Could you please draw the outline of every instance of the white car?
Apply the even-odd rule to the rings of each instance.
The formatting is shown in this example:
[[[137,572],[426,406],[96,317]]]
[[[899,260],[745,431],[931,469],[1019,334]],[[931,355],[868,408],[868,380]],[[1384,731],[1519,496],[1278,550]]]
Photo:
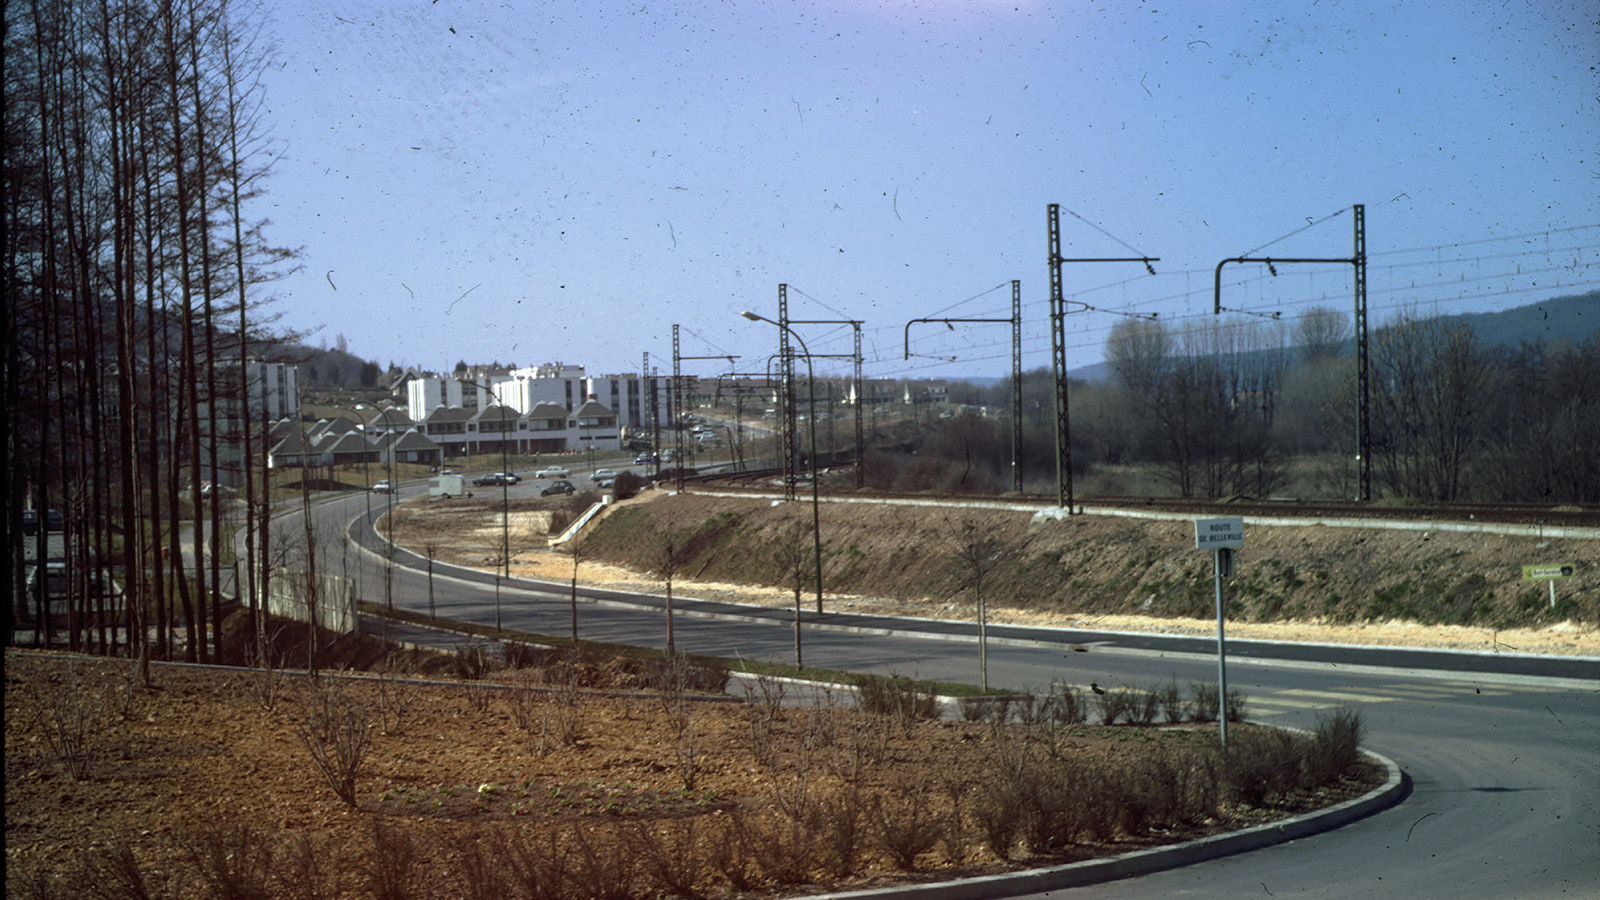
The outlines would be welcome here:
[[[552,465],[539,470],[535,475],[536,478],[566,478],[570,477],[570,470],[564,467]]]
[[[615,479],[617,472],[609,468],[602,468],[594,471],[589,477],[591,481],[598,482],[608,479]]]
[[[384,480],[372,484],[370,490],[376,493],[395,493],[395,487],[390,481]]]

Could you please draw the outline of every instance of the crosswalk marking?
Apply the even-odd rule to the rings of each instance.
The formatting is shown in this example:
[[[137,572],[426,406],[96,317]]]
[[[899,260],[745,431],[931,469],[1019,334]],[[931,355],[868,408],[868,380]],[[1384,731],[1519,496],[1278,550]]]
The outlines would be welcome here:
[[[1328,709],[1340,706],[1384,703],[1405,700],[1446,700],[1474,696],[1492,697],[1505,696],[1525,689],[1512,685],[1502,685],[1491,689],[1472,682],[1452,681],[1423,686],[1409,683],[1379,686],[1356,691],[1288,689],[1257,695],[1246,692],[1245,706],[1249,714],[1262,717]],[[1059,684],[1063,688],[1074,688],[1084,695],[1085,700],[1093,701],[1093,687],[1087,684],[1077,685]],[[1105,685],[1102,690],[1117,692],[1140,689],[1122,685]]]
[[[1305,689],[1288,689],[1257,696],[1248,696],[1247,707],[1264,715],[1273,715],[1296,711],[1324,709],[1345,704],[1372,704],[1408,700],[1439,700],[1460,698],[1464,696],[1504,696],[1514,693],[1518,688],[1510,687],[1486,689],[1469,682],[1448,682],[1435,687],[1399,686],[1385,686],[1360,692],[1348,691],[1325,691]]]
[[[1298,690],[1291,689],[1275,692],[1275,696],[1318,698],[1336,701],[1373,703],[1390,702],[1401,698],[1390,695],[1360,694],[1354,693],[1319,691],[1302,689]]]

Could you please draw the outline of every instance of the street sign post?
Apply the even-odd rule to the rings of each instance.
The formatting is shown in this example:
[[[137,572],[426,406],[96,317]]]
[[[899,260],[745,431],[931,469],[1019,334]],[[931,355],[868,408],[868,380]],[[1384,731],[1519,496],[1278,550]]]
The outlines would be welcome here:
[[[1227,751],[1228,693],[1226,681],[1224,607],[1221,579],[1233,576],[1233,550],[1244,545],[1243,517],[1219,517],[1195,520],[1196,549],[1212,549],[1214,558],[1214,585],[1217,621],[1219,726],[1219,736],[1223,753]]]
[[[1572,563],[1559,563],[1544,565],[1523,565],[1522,570],[1522,579],[1526,581],[1545,580],[1549,585],[1549,601],[1551,608],[1555,608],[1555,580],[1571,577],[1575,574],[1576,566]]]

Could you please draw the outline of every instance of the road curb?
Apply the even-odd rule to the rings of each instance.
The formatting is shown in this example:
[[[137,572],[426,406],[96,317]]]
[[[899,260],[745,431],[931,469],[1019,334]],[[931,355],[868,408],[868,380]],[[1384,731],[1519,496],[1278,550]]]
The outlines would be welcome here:
[[[1276,822],[1174,845],[1129,852],[1115,856],[1035,870],[925,884],[895,886],[854,891],[811,895],[806,900],[971,900],[1031,894],[1101,883],[1166,870],[1272,846],[1332,830],[1398,804],[1411,792],[1411,781],[1393,760],[1369,750],[1362,753],[1388,771],[1385,784],[1357,798],[1327,808]]]

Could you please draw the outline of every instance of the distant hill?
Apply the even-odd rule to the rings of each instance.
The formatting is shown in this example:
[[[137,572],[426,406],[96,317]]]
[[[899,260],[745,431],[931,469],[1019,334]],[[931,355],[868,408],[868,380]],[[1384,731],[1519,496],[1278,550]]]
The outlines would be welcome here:
[[[1462,322],[1473,328],[1480,342],[1490,348],[1507,347],[1514,348],[1525,342],[1548,341],[1564,339],[1580,344],[1600,329],[1600,290],[1583,294],[1553,298],[1498,312],[1451,315],[1440,317],[1448,323]],[[1109,364],[1103,361],[1069,370],[1071,380],[1095,383],[1109,380],[1113,376]],[[965,381],[987,388],[1004,381],[1007,377],[949,376],[949,381]],[[1353,356],[1354,340],[1344,343],[1341,353]]]
[[[282,355],[296,364],[298,382],[307,389],[347,389],[370,388],[378,386],[383,371],[377,363],[360,358],[344,349],[342,338],[341,346],[331,349],[296,345],[283,348]]]
[[[1460,322],[1472,327],[1481,342],[1490,347],[1515,347],[1521,344],[1565,338],[1579,344],[1600,329],[1600,291],[1594,291],[1587,294],[1555,298],[1499,312],[1445,316],[1444,320],[1451,323]]]

